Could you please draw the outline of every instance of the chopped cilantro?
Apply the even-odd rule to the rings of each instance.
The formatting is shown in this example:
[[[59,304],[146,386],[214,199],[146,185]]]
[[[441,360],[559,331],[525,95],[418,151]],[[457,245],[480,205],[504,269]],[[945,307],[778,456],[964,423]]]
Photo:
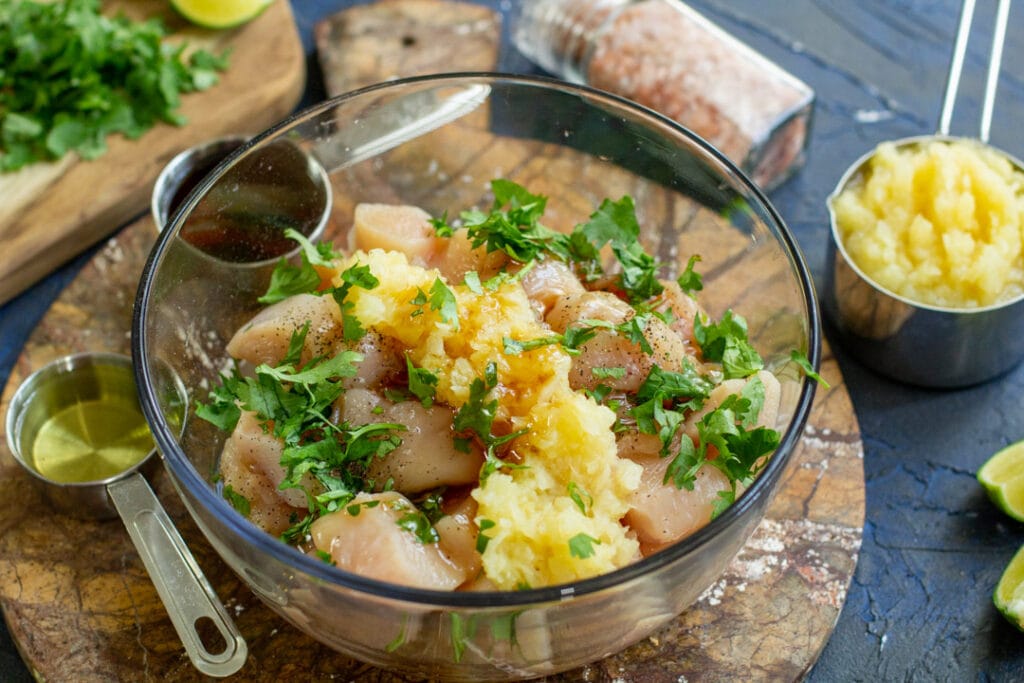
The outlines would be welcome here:
[[[698,443],[696,448],[689,438],[682,438],[680,448],[666,472],[666,481],[671,480],[680,488],[692,489],[695,476],[701,467],[707,465],[716,467],[726,475],[731,485],[731,496],[728,501],[734,500],[737,483],[749,484],[765,462],[763,458],[777,448],[781,436],[775,430],[760,426],[753,428],[763,403],[764,385],[757,376],[747,382],[740,394],[732,394],[725,398],[720,405],[697,421]],[[708,446],[715,446],[718,455],[708,460]],[[725,505],[727,497],[723,497],[715,506]]]
[[[546,205],[546,198],[532,193],[512,181],[498,179],[490,182],[495,199],[489,212],[474,210],[466,211],[461,214],[462,222],[472,246],[476,248],[483,246],[487,252],[502,251],[514,260],[524,263],[532,261],[545,252],[556,254],[565,259],[568,255],[568,236],[543,226],[539,221]],[[433,224],[438,235],[452,235],[453,229],[444,221],[438,221]]]
[[[355,427],[330,422],[331,407],[343,390],[342,379],[353,375],[361,355],[351,351],[343,351],[333,357],[312,359],[299,370],[289,361],[273,367],[263,363],[255,369],[254,377],[241,377],[236,370],[230,376],[222,376],[222,384],[210,392],[210,404],[199,404],[196,414],[222,428],[233,429],[241,409],[255,411],[259,420],[284,444],[280,462],[285,471],[280,489],[298,488],[306,491],[310,514],[296,523],[282,535],[287,540],[299,540],[307,534],[309,525],[315,517],[343,507],[364,488],[363,473],[370,460],[387,454],[402,442],[396,433],[406,428],[395,423],[376,423]],[[308,325],[294,334],[289,346],[291,355],[301,349]],[[307,475],[320,485],[317,491],[307,490]]]
[[[439,312],[442,320],[446,323],[452,324],[456,330],[459,329],[459,324],[457,303],[453,292],[440,278],[436,278],[430,289],[430,296],[429,300],[431,309]]]
[[[453,658],[455,663],[460,663],[468,642],[475,637],[477,626],[477,617],[474,615],[465,620],[458,614],[454,612],[450,612],[451,630],[451,638],[453,650]]]
[[[483,292],[479,275],[476,271],[468,271],[464,277],[464,283],[469,290],[474,294],[481,295]]]
[[[410,317],[416,317],[423,314],[423,308],[428,302],[428,298],[426,293],[421,288],[417,288],[417,294],[408,302],[416,308],[410,315]]]
[[[762,359],[749,342],[747,336],[747,324],[743,317],[728,309],[719,322],[706,324],[698,314],[694,324],[694,337],[701,349],[705,361],[720,362],[726,379],[747,377],[764,367]]]
[[[225,485],[223,489],[223,497],[231,504],[233,508],[244,516],[248,517],[251,510],[251,506],[250,502],[246,497],[235,491],[231,485]]]
[[[411,394],[415,396],[420,401],[424,408],[429,408],[433,403],[439,377],[425,368],[418,368],[414,367],[407,353],[406,358],[406,363],[408,378],[408,388]]]
[[[466,403],[459,409],[454,418],[453,427],[458,432],[470,431],[477,435],[480,439],[485,441],[491,437],[491,427],[494,420],[498,404],[497,400],[486,401],[487,394],[497,384],[487,382],[483,379],[475,378],[470,385],[470,396]]]
[[[562,343],[565,338],[561,335],[553,335],[524,341],[515,340],[509,337],[503,337],[503,350],[506,355],[516,355],[549,345]]]
[[[695,264],[701,260],[700,255],[692,255],[689,259],[684,271],[678,277],[676,281],[680,288],[685,293],[689,294],[703,289],[703,283],[702,276],[695,271]]]
[[[569,539],[568,543],[570,554],[574,558],[585,559],[593,556],[595,552],[593,545],[600,545],[600,540],[590,536],[585,533],[580,533]]]
[[[590,369],[592,373],[597,379],[621,379],[625,377],[626,371],[624,367],[594,367]]]
[[[482,518],[478,521],[478,533],[475,546],[478,553],[483,553],[486,549],[491,537],[484,533],[497,525],[493,520]]]
[[[470,385],[470,395],[467,401],[454,416],[453,427],[456,432],[471,432],[484,444],[485,464],[481,469],[480,478],[481,484],[491,473],[505,468],[518,469],[526,466],[502,461],[497,455],[497,448],[528,432],[524,429],[500,436],[492,434],[492,427],[498,405],[497,399],[486,400],[490,391],[497,386],[497,368],[493,362],[488,364],[485,370],[484,378],[475,378]],[[457,449],[468,448],[468,442],[457,436],[455,442]]]
[[[826,389],[831,389],[830,385],[814,369],[810,361],[805,354],[796,350],[792,350],[789,358],[810,378]]]
[[[84,159],[95,159],[107,151],[107,137],[118,132],[134,140],[160,121],[182,126],[186,119],[180,114],[181,94],[206,89],[218,82],[218,72],[227,68],[227,53],[217,56],[198,49],[185,59],[186,46],[163,43],[168,30],[160,20],[133,21],[122,14],[112,18],[100,14],[100,0],[72,0],[57,3],[22,0],[5,0],[0,8],[0,172],[14,171],[33,162],[55,160],[74,150]]]
[[[570,498],[579,508],[583,514],[589,514],[587,510],[593,506],[593,497],[571,480],[567,486],[567,491]]]
[[[302,265],[298,266],[293,265],[284,258],[280,259],[271,275],[271,279],[265,294],[258,298],[258,302],[265,304],[273,304],[295,295],[314,292],[321,285],[321,278],[303,254]]]
[[[272,304],[298,294],[309,293],[316,293],[321,284],[321,278],[315,267],[332,267],[331,260],[338,257],[330,243],[313,244],[304,235],[293,229],[289,228],[284,231],[285,236],[299,243],[301,250],[301,263],[297,266],[293,265],[286,259],[282,258],[275,267],[266,293],[257,300],[264,304]]]
[[[401,516],[397,521],[398,526],[404,530],[414,535],[419,542],[423,544],[432,544],[437,543],[440,539],[438,532],[434,528],[428,518],[423,512],[417,510],[408,512]]]

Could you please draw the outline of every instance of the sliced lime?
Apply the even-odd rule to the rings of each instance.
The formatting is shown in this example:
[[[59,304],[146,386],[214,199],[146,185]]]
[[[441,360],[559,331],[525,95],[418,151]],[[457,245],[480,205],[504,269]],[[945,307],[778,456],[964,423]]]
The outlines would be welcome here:
[[[238,26],[255,18],[271,4],[274,0],[170,0],[172,6],[185,18],[193,23],[206,28],[217,29],[223,29]]]
[[[1019,629],[1024,630],[1024,546],[1015,555],[1004,571],[993,594],[993,601],[997,609],[1012,623]]]
[[[1016,520],[1024,521],[1024,440],[1012,444],[995,453],[977,472],[977,479],[986,491],[990,499],[1004,512]]]

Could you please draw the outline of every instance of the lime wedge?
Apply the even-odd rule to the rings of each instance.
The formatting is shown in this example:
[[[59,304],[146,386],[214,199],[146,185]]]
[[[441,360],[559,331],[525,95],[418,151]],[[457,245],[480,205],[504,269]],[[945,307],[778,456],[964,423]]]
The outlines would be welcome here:
[[[172,7],[186,19],[195,24],[206,28],[217,29],[223,29],[238,26],[255,18],[271,4],[274,0],[170,0]]]
[[[994,454],[977,472],[977,479],[986,491],[990,499],[1004,512],[1018,521],[1024,521],[1024,439],[1008,446]]]
[[[993,594],[993,601],[997,609],[1012,623],[1019,629],[1024,630],[1024,546],[1015,555],[1004,571]]]

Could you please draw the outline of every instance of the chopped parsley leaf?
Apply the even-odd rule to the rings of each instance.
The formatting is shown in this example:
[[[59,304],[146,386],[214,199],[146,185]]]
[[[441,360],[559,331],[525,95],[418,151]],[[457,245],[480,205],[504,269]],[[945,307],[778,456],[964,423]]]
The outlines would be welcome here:
[[[700,255],[691,255],[684,270],[679,276],[676,281],[682,291],[687,294],[692,294],[692,292],[701,291],[703,288],[703,283],[702,276],[695,271],[695,264],[701,260]]]
[[[416,397],[420,401],[424,408],[430,408],[434,401],[438,379],[437,375],[424,368],[418,368],[414,367],[411,360],[406,353],[406,363],[408,378],[408,388],[411,394]]]
[[[694,322],[694,337],[701,349],[704,360],[721,363],[725,379],[746,377],[765,367],[761,358],[749,342],[747,335],[747,324],[743,317],[728,309],[719,322],[706,324],[698,314]]]
[[[429,300],[431,309],[439,312],[442,320],[446,323],[452,324],[456,330],[459,329],[459,324],[457,303],[453,292],[440,278],[436,278],[431,287]]]
[[[251,511],[251,506],[250,502],[246,497],[235,491],[231,485],[225,485],[222,492],[224,498],[231,504],[234,509],[244,516],[248,517]]]
[[[569,539],[568,544],[571,556],[580,559],[585,559],[593,556],[595,552],[593,545],[600,545],[600,540],[588,535],[585,533],[580,533]]]
[[[397,521],[398,526],[404,530],[414,535],[419,542],[426,545],[437,543],[440,539],[438,532],[434,528],[426,515],[418,510],[405,513]]]
[[[570,498],[579,508],[584,515],[589,515],[588,508],[593,507],[593,498],[589,493],[577,485],[574,481],[570,481],[567,486],[567,491]]]
[[[476,548],[477,552],[482,554],[486,549],[491,537],[484,533],[497,525],[492,519],[481,518],[478,523],[478,533],[476,541]]]
[[[804,372],[806,376],[812,379],[826,389],[831,389],[829,383],[822,378],[814,369],[810,361],[804,353],[796,350],[791,350],[790,359]]]

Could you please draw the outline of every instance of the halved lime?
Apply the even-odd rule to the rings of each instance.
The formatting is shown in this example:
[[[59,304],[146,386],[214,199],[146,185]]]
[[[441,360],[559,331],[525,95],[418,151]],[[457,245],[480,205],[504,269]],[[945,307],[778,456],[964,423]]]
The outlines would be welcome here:
[[[206,28],[219,29],[235,27],[255,18],[271,4],[274,0],[170,0],[172,6],[185,18],[193,23]]]
[[[1006,447],[991,456],[977,472],[977,479],[986,491],[990,499],[1004,512],[1018,521],[1024,521],[1024,439]]]
[[[1024,630],[1024,546],[1017,552],[1003,573],[993,594],[993,601],[997,609],[1012,623],[1019,629]]]

